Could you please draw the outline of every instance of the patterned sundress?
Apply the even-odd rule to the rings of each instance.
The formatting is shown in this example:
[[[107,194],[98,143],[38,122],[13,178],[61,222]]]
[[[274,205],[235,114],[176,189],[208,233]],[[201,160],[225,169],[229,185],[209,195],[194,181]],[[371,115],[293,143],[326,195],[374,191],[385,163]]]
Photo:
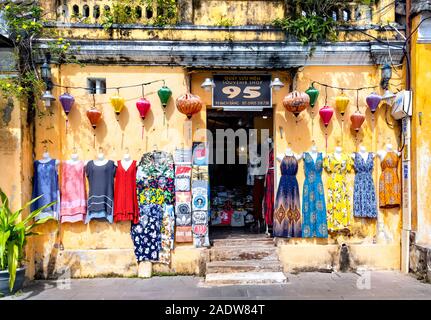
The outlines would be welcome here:
[[[374,156],[372,153],[368,153],[367,160],[365,160],[359,153],[355,153],[354,164],[355,171],[356,173],[354,183],[354,193],[353,202],[354,206],[353,211],[355,217],[362,218],[377,218],[377,212],[376,197],[374,183],[372,175],[373,169],[373,160]]]
[[[379,206],[382,208],[391,208],[400,206],[401,200],[401,187],[397,172],[399,158],[395,152],[388,152],[385,157],[381,163],[382,172],[380,177],[379,184]]]
[[[273,235],[276,237],[301,237],[301,220],[300,207],[299,188],[296,176],[298,169],[298,160],[293,156],[285,156],[281,162],[280,166],[281,174],[275,202],[275,208],[273,226]]]
[[[138,261],[149,261],[158,262],[166,264],[170,264],[171,250],[173,247],[173,232],[175,221],[173,205],[175,201],[174,170],[174,164],[172,155],[166,152],[160,151],[155,151],[144,154],[139,163],[136,176],[140,223],[131,225],[131,235],[135,248],[135,254]],[[151,241],[147,241],[150,237]]]
[[[347,173],[351,172],[353,168],[353,160],[351,156],[343,153],[338,160],[332,153],[326,156],[323,162],[324,169],[329,173],[328,182],[328,194],[326,206],[327,208],[328,231],[339,231],[348,230],[350,226],[351,210],[350,192],[346,182],[347,176],[346,178]]]
[[[322,170],[323,160],[322,153],[318,153],[315,161],[311,155],[307,151],[304,155],[304,165],[305,179],[303,187],[302,216],[303,214],[302,235],[305,238],[314,237],[323,238],[327,238],[328,234],[327,225],[326,208],[324,191],[322,179]]]

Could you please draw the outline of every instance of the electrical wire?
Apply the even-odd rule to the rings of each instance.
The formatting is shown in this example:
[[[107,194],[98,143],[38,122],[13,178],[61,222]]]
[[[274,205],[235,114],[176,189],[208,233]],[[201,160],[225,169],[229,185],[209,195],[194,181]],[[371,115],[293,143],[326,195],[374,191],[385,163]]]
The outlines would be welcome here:
[[[161,79],[159,80],[155,80],[147,82],[131,85],[121,86],[109,87],[103,88],[106,90],[117,90],[117,92],[121,89],[139,87],[143,87],[143,86],[158,82],[163,82],[165,86],[165,80]],[[77,86],[73,86],[61,85],[53,83],[53,86],[56,87],[67,89],[82,89],[87,91],[91,91],[95,88]]]
[[[364,87],[354,88],[341,87],[325,84],[318,81],[311,80],[313,86],[315,83],[326,88],[338,89],[344,91],[349,91],[347,90],[356,91],[365,90],[369,89],[373,89],[378,87],[377,85],[373,86],[368,86]]]

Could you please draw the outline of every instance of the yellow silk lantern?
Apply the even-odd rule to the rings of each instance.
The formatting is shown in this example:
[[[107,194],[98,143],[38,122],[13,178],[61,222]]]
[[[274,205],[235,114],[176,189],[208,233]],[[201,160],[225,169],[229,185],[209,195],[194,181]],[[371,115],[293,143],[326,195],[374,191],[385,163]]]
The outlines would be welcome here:
[[[117,116],[119,115],[122,110],[125,106],[125,99],[122,97],[117,93],[110,98],[110,102]]]
[[[336,108],[341,114],[343,117],[346,110],[350,100],[349,99],[343,92],[340,95],[335,98],[335,102]]]

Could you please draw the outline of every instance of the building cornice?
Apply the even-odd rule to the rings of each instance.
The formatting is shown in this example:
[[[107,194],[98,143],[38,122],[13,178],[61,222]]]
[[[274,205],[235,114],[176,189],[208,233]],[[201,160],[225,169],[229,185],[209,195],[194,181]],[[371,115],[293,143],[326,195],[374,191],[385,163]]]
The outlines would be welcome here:
[[[200,68],[246,68],[279,69],[296,67],[308,65],[368,65],[383,64],[392,60],[396,64],[401,63],[403,56],[402,41],[391,41],[389,45],[376,42],[331,42],[314,45],[303,45],[298,42],[224,42],[166,41],[112,40],[71,40],[71,48],[78,50],[77,58],[84,63],[99,64],[170,66],[176,66]],[[45,50],[50,39],[38,39],[35,45]]]

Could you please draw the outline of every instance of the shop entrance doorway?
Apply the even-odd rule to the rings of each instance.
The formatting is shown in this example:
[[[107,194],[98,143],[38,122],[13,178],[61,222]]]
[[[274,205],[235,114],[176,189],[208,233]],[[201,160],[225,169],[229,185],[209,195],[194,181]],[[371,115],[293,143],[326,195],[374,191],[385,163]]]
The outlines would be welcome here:
[[[231,111],[207,110],[207,129],[212,133],[213,143],[209,150],[212,161],[209,166],[209,174],[211,194],[210,199],[210,210],[211,216],[209,225],[210,239],[225,238],[232,236],[245,236],[259,233],[264,234],[268,229],[262,216],[264,193],[265,170],[254,170],[257,165],[266,165],[262,163],[256,163],[256,159],[260,161],[269,161],[261,157],[262,147],[262,130],[266,131],[270,141],[273,141],[273,109],[263,109],[263,111]],[[224,144],[217,143],[217,137],[224,131],[227,136],[229,131],[238,133],[234,140],[224,137]],[[250,139],[254,139],[256,134],[257,149],[257,158],[254,156],[253,147],[250,156],[249,147]],[[247,139],[245,143],[240,137],[240,132],[246,135]],[[232,150],[234,150],[234,163],[227,163],[233,160]],[[218,160],[223,157],[222,163]]]

